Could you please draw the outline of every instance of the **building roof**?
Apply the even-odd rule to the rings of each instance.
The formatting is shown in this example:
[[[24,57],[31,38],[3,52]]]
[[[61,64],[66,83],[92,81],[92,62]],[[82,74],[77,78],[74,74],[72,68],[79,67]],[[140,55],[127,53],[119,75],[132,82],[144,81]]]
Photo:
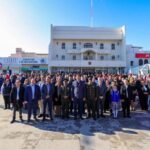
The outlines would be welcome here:
[[[94,27],[78,26],[55,26],[51,25],[51,38],[54,39],[95,39],[112,40],[121,40],[123,39],[123,35],[125,35],[125,28],[124,26],[119,28],[114,28],[98,27]]]

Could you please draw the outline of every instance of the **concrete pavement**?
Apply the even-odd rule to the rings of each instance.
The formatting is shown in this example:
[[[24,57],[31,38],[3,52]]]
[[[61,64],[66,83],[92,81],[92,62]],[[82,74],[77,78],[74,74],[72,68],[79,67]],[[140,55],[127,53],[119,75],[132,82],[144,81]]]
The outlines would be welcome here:
[[[148,150],[150,146],[150,112],[143,112],[139,111],[132,113],[132,119],[124,119],[120,117],[120,119],[113,119],[107,116],[107,118],[101,119],[94,121],[92,119],[80,121],[75,121],[72,119],[68,121],[63,121],[65,120],[55,118],[53,122],[49,122],[41,123],[43,122],[36,123],[32,122],[31,124],[27,124],[26,121],[23,123],[19,122],[18,115],[17,113],[17,122],[13,124],[10,124],[12,112],[11,110],[3,110],[3,100],[0,95],[0,150],[34,150]],[[24,121],[27,117],[26,114],[23,115]]]

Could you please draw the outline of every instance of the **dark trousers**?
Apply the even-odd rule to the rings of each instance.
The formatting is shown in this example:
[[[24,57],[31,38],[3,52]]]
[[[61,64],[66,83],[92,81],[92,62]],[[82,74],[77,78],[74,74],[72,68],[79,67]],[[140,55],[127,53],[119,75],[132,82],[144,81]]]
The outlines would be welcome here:
[[[129,117],[130,115],[130,103],[129,99],[125,99],[124,102],[122,102],[123,116],[126,117],[126,116]]]
[[[76,116],[79,115],[81,119],[82,115],[83,109],[83,99],[74,98],[73,104],[74,112],[74,117],[78,117]]]
[[[5,94],[3,97],[4,99],[5,109],[10,109],[10,96],[8,95],[6,96]]]
[[[143,110],[148,110],[148,95],[144,95],[143,93],[143,95],[140,99],[140,103],[142,111]]]
[[[28,120],[30,120],[32,112],[33,112],[34,118],[35,119],[36,119],[37,111],[37,101],[33,100],[32,101],[28,103]]]
[[[67,99],[63,100],[62,101],[62,117],[64,118],[68,118],[69,116],[69,100]]]
[[[92,113],[92,117],[95,118],[95,99],[94,98],[92,99],[87,99],[87,105],[88,113],[88,117],[91,117],[91,111]]]
[[[100,112],[102,117],[104,110],[104,99],[98,99],[96,102],[96,109],[97,117],[101,116],[100,115]],[[101,113],[100,111],[101,109]]]
[[[48,98],[50,99],[47,99],[43,100],[43,119],[45,119],[46,109],[47,105],[48,107],[49,113],[51,120],[53,118],[52,115],[52,108],[53,102],[52,104],[52,99]]]
[[[85,113],[85,104],[86,104],[84,100],[83,102],[83,108],[82,111],[84,115]]]
[[[20,105],[17,101],[14,105],[13,103],[13,120],[17,119],[16,118],[16,111],[19,111],[19,116],[21,120],[22,118],[22,106],[20,106]]]
[[[70,97],[70,113],[74,112],[73,111],[73,102]]]

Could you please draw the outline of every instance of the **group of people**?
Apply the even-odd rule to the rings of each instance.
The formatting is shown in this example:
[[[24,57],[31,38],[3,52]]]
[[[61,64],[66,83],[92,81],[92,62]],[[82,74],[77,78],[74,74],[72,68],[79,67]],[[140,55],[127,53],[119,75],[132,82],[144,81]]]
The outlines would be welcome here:
[[[31,122],[31,116],[33,113],[34,120],[38,121],[40,117],[44,123],[48,118],[52,121],[56,117],[60,117],[63,119],[69,119],[72,115],[75,120],[78,119],[84,119],[83,115],[87,118],[92,118],[95,120],[101,117],[105,118],[108,111],[114,119],[118,117],[118,112],[121,112],[119,116],[131,118],[130,111],[135,111],[139,105],[143,111],[147,111],[150,107],[150,80],[149,76],[136,76],[131,74],[129,75],[122,75],[104,74],[90,73],[86,74],[74,73],[69,74],[67,73],[43,74],[32,73],[30,74],[24,74],[4,75],[0,74],[0,86],[4,101],[4,109],[13,109],[13,113],[11,123],[14,123],[16,119],[16,111],[19,111],[19,116],[21,121],[23,122],[22,111],[24,108],[27,113],[27,122]]]

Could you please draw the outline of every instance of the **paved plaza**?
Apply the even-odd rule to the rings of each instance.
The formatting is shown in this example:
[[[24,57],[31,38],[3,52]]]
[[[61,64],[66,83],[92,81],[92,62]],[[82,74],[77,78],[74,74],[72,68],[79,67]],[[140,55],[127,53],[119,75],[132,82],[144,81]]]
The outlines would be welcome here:
[[[113,119],[108,116],[104,119],[100,118],[99,120],[95,121],[86,119],[82,121],[76,121],[72,119],[68,121],[65,121],[61,119],[56,119],[52,122],[48,121],[44,123],[40,121],[39,123],[31,122],[31,124],[27,124],[26,121],[22,123],[19,121],[13,124],[10,124],[12,112],[11,110],[3,110],[3,100],[0,95],[0,150],[32,150],[93,150],[148,150],[150,146],[150,113],[144,112],[139,111],[132,113],[132,119],[124,119],[120,117],[120,119]],[[24,113],[23,118],[26,120],[26,113]]]

